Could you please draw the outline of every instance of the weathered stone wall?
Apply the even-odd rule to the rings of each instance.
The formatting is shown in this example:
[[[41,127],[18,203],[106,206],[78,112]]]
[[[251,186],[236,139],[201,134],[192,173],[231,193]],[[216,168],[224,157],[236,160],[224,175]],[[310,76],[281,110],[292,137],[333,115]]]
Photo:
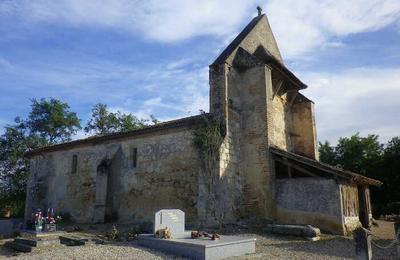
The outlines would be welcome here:
[[[291,150],[290,129],[291,131],[291,112],[288,107],[286,94],[282,95],[277,95],[274,97],[268,97],[271,104],[270,108],[272,111],[268,114],[271,119],[271,123],[273,124],[271,128],[272,133],[269,134],[269,138],[270,144],[274,145],[284,150]]]
[[[336,183],[334,179],[314,178],[308,177],[302,178],[280,179],[276,180],[277,219],[280,223],[295,224],[309,224],[318,227],[322,230],[338,234],[344,234],[345,232],[343,224],[340,185]]]
[[[210,66],[210,111],[214,114],[222,117],[226,125],[226,135],[220,147],[220,159],[217,171],[218,176],[217,199],[217,206],[214,210],[216,215],[221,216],[219,221],[223,220],[226,223],[231,223],[237,221],[241,216],[240,210],[242,195],[242,182],[240,172],[240,143],[241,137],[240,133],[241,127],[241,94],[240,85],[234,83],[241,78],[234,69],[227,64]]]
[[[318,146],[316,134],[315,118],[314,111],[314,106],[313,102],[309,101],[301,101],[303,102],[294,103],[291,108],[292,116],[292,124],[293,126],[291,130],[292,135],[293,152],[318,160]]]
[[[221,207],[230,217],[226,219],[243,218],[257,220],[268,218],[272,218],[273,197],[271,171],[268,158],[267,115],[267,91],[272,91],[271,70],[263,65],[243,70],[239,70],[234,67],[229,67],[225,64],[210,70],[210,87],[212,93],[220,93],[219,99],[212,99],[211,110],[220,112],[226,120],[227,128],[227,135],[221,147],[220,174],[222,186]]]
[[[195,222],[197,218],[197,183],[198,163],[197,154],[192,145],[192,136],[191,131],[185,128],[164,130],[151,134],[100,143],[92,146],[84,146],[37,155],[31,159],[31,173],[28,186],[27,213],[27,218],[35,207],[53,207],[59,211],[70,214],[74,221],[85,223],[94,222],[97,172],[100,164],[105,161],[109,162],[108,174],[106,211],[112,213],[120,222],[144,222],[152,220],[155,211],[164,208],[178,208],[185,211],[188,223]],[[78,155],[78,165],[76,173],[72,173],[72,155]],[[137,147],[137,168],[133,167],[132,150]]]
[[[234,83],[238,78],[237,75],[231,67],[226,77],[229,86],[226,90],[227,95],[226,100],[226,135],[220,149],[219,175],[220,183],[218,190],[219,204],[218,209],[222,211],[218,214],[223,214],[224,218],[224,222],[233,223],[240,217],[240,205],[242,193],[242,185],[240,173],[240,142],[241,138],[240,133],[240,109],[241,105],[240,90]]]
[[[269,194],[271,186],[271,178],[268,157],[267,158],[268,149],[267,126],[266,120],[267,112],[266,100],[268,85],[271,81],[270,76],[270,70],[264,66],[258,66],[240,73],[240,80],[235,81],[240,90],[241,106],[241,113],[240,117],[241,123],[240,146],[240,169],[243,182],[243,203],[242,207],[244,216],[249,219],[255,219],[262,220],[268,217],[269,210],[268,208]]]

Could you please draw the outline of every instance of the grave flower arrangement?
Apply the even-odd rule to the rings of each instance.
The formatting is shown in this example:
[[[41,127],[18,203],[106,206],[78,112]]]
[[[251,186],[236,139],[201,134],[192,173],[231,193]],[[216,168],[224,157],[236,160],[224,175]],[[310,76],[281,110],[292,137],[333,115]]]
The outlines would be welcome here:
[[[61,224],[63,219],[62,218],[60,215],[57,215],[55,218],[55,222],[57,225]]]
[[[47,212],[45,217],[41,209],[37,209],[33,215],[33,219],[34,227],[37,232],[45,231],[47,232],[56,231],[56,228],[57,224],[60,224],[62,220],[61,216],[57,215],[55,215],[54,210],[53,208],[49,208],[48,207]]]
[[[38,232],[39,232],[43,230],[43,226],[45,219],[42,214],[42,213],[41,209],[37,209],[35,212],[34,217],[35,230]]]
[[[52,231],[56,231],[56,220],[53,208],[48,208],[45,220],[45,231],[49,232]]]
[[[48,208],[46,218],[46,224],[54,224],[56,223],[55,219],[53,215],[54,215],[54,210],[52,208]]]

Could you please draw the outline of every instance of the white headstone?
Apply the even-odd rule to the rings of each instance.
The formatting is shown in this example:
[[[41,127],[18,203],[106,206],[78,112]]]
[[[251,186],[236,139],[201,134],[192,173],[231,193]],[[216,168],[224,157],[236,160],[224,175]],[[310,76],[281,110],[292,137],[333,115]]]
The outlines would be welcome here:
[[[184,234],[185,228],[185,216],[184,212],[178,209],[164,209],[155,213],[154,232],[154,233],[158,230],[168,228],[171,232],[172,237],[176,237],[180,235]]]

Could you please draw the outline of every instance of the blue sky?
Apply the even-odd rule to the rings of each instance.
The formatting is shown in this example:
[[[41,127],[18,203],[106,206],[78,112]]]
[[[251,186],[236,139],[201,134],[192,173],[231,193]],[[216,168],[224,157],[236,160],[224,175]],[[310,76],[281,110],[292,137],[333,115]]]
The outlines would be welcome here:
[[[93,105],[99,102],[105,103],[114,111],[131,112],[141,117],[148,117],[151,113],[162,120],[166,120],[198,114],[199,109],[208,110],[208,67],[228,43],[256,14],[255,5],[260,4],[267,14],[287,66],[295,72],[309,87],[303,93],[316,102],[318,139],[335,142],[338,137],[350,135],[358,131],[363,135],[370,133],[380,134],[382,142],[400,134],[400,3],[396,0],[314,1],[276,0],[264,1],[242,0],[196,1],[192,0],[148,1],[116,0],[111,1],[45,0],[0,0],[0,127],[12,122],[14,117],[27,115],[31,98],[54,97],[66,101],[85,123]]]

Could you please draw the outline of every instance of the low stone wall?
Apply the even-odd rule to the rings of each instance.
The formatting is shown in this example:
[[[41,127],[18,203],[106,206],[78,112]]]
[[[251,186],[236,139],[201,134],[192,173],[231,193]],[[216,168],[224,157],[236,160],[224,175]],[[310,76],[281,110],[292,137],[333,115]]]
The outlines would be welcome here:
[[[277,179],[276,183],[276,197],[277,207],[276,216],[277,222],[287,224],[306,224],[315,226],[323,230],[331,233],[343,235],[345,232],[342,221],[342,213],[340,199],[340,191],[339,186],[333,179],[317,178],[313,178],[308,178]]]

